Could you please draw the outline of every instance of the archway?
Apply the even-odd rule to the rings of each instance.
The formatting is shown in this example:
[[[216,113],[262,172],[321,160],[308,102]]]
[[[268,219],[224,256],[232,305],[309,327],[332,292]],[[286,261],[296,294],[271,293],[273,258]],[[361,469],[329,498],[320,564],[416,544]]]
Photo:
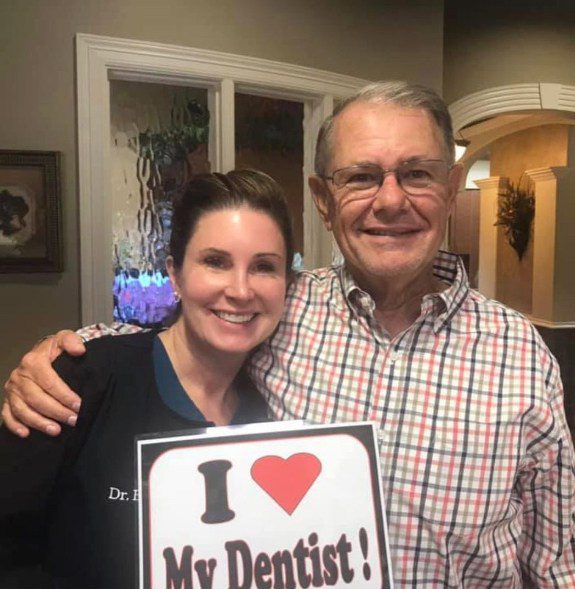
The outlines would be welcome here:
[[[533,133],[549,125],[575,126],[575,87],[551,83],[531,83],[491,88],[467,96],[450,105],[456,138],[462,138],[470,143],[460,163],[464,165],[465,176],[474,163],[483,158],[489,159],[491,147],[518,135],[533,137]],[[506,173],[491,169],[491,182],[483,183],[481,202],[480,239],[479,289],[490,297],[499,298],[505,295],[496,293],[497,228],[493,227],[497,204],[497,193],[506,186]],[[557,198],[563,208],[563,213],[572,214],[565,209],[565,203],[572,200],[565,173],[571,168],[575,146],[575,133],[565,132],[564,156],[560,162],[551,158],[542,162],[524,166],[526,176],[539,185],[541,202],[548,207],[550,186],[543,188],[543,181],[549,183],[559,174],[555,180],[557,195],[553,192],[553,199]],[[533,298],[538,300],[532,309],[517,307],[523,312],[528,314],[534,322],[551,327],[575,327],[575,310],[563,304],[557,294],[567,286],[564,278],[556,271],[549,286],[533,285]],[[550,260],[556,260],[554,248],[560,247],[545,234],[545,239],[534,240],[534,253],[541,268],[534,263],[533,270],[540,279],[539,269],[548,271]],[[541,224],[535,219],[534,231],[541,239]],[[483,190],[491,192],[489,206],[485,206],[485,194]],[[557,216],[557,230],[561,230],[562,217]],[[575,282],[572,287],[569,292],[575,292]]]

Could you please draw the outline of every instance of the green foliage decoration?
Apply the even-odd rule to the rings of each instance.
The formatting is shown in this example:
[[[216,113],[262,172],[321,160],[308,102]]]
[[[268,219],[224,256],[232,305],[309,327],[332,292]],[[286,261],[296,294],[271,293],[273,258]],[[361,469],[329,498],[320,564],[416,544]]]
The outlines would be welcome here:
[[[158,132],[146,131],[139,134],[140,156],[155,161],[158,166],[185,161],[188,154],[194,151],[200,144],[207,143],[209,134],[209,112],[206,107],[201,104],[196,100],[192,99],[187,103],[182,121],[176,121],[173,113],[171,128]]]

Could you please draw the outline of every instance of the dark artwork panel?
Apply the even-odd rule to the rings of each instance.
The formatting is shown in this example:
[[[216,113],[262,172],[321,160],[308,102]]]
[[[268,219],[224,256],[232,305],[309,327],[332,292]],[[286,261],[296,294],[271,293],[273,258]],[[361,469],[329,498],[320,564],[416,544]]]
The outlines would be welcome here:
[[[0,273],[57,272],[62,271],[59,204],[59,154],[55,152],[0,150]]]

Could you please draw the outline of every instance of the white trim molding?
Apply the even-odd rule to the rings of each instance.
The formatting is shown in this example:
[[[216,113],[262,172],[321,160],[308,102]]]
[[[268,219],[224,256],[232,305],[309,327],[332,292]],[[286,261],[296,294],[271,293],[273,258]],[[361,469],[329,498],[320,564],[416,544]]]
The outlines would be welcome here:
[[[491,88],[468,95],[463,98],[452,103],[449,108],[453,121],[453,128],[456,133],[466,126],[486,118],[501,114],[523,111],[552,110],[575,112],[575,86],[571,86],[554,83],[535,82]]]
[[[575,322],[554,322],[532,316],[528,314],[526,316],[529,321],[535,325],[538,326],[550,329],[575,329]]]
[[[234,167],[233,130],[233,101],[229,101],[235,89],[303,101],[305,109],[304,142],[304,173],[311,173],[316,135],[323,118],[331,112],[334,99],[344,99],[370,81],[362,79],[305,67],[256,58],[185,47],[83,34],[77,34],[76,40],[79,200],[80,204],[81,298],[83,324],[112,319],[111,285],[113,280],[111,259],[112,225],[110,157],[110,114],[109,81],[115,79],[207,87],[211,94],[209,104],[219,106],[214,114],[214,128],[211,132],[213,164],[217,170],[226,171]],[[330,261],[331,237],[322,227],[318,217],[315,213],[309,189],[304,186],[304,246],[306,254],[306,266],[311,267]]]

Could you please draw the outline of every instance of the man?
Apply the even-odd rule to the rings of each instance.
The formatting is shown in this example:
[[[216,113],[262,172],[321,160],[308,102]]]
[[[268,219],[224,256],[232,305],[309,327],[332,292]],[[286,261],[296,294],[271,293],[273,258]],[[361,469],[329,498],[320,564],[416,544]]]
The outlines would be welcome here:
[[[394,82],[374,84],[343,104],[324,124],[318,140],[315,175],[309,180],[324,225],[334,234],[346,265],[300,274],[291,288],[284,317],[273,340],[252,359],[252,375],[277,418],[303,418],[315,422],[371,420],[379,424],[380,453],[395,581],[397,587],[521,588],[523,575],[539,587],[575,587],[574,529],[575,501],[574,451],[563,411],[562,389],[557,364],[532,326],[515,312],[470,290],[463,268],[454,256],[438,251],[460,179],[460,169],[454,165],[452,128],[446,106],[434,93],[424,88]],[[60,351],[53,339],[32,352],[7,384],[11,404],[2,411],[9,427],[27,432],[21,420],[44,427],[48,422],[23,403],[32,400],[39,412],[73,422],[72,412],[37,394],[32,379],[46,384],[70,405],[75,401],[49,370],[46,360]]]

